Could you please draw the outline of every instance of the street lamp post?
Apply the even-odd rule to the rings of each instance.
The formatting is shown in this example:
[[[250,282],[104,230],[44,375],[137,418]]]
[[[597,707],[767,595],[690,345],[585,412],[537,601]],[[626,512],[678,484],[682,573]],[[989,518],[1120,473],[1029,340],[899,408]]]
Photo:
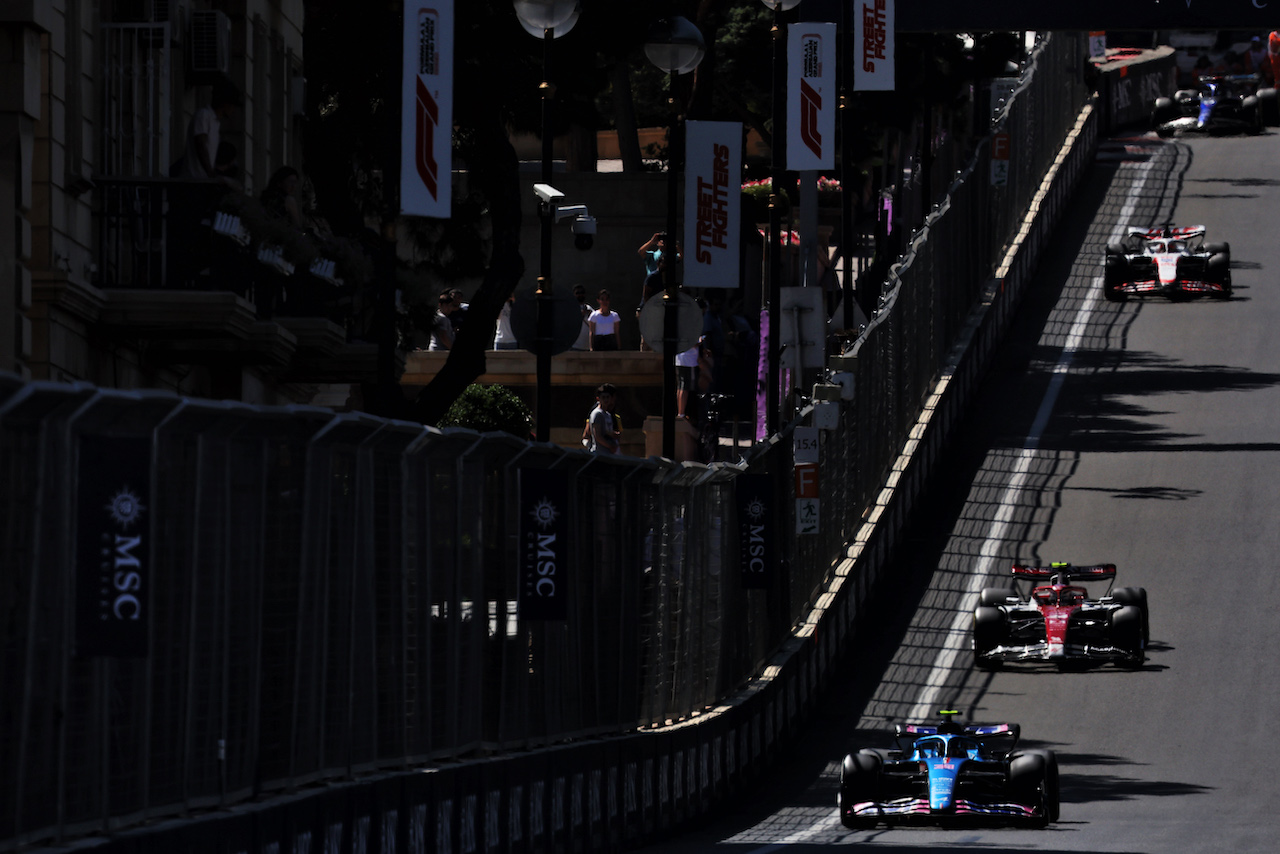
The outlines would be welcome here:
[[[695,69],[705,54],[705,45],[701,32],[693,23],[678,15],[658,20],[651,28],[645,43],[645,54],[655,66],[668,73],[671,114],[668,136],[668,192],[666,222],[666,243],[662,250],[664,258],[663,333],[662,356],[663,362],[662,455],[670,460],[675,458],[676,374],[675,361],[678,337],[680,255],[677,250],[678,159],[681,119],[675,93],[677,75]]]
[[[542,149],[541,177],[544,184],[550,184],[552,176],[553,144],[551,113],[555,87],[549,82],[552,39],[565,35],[576,22],[580,12],[578,0],[512,0],[523,29],[543,40],[543,80],[540,85]],[[550,438],[551,404],[551,353],[553,345],[552,283],[551,272],[552,237],[555,214],[555,207],[545,203],[540,206],[541,231],[540,252],[540,269],[535,305],[536,400],[535,413],[535,439],[546,443]]]
[[[781,318],[780,310],[782,266],[781,216],[785,168],[786,123],[785,100],[786,57],[785,24],[781,14],[794,8],[801,0],[760,0],[764,5],[774,11],[773,39],[771,181],[768,246],[769,251],[768,362],[766,400],[766,429],[771,436],[779,429],[780,402],[781,352],[780,332]]]

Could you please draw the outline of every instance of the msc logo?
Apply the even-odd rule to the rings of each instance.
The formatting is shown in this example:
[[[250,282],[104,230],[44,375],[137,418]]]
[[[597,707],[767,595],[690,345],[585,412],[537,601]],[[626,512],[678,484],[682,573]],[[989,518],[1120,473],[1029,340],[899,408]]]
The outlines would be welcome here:
[[[439,123],[439,108],[420,76],[417,80],[416,95],[416,130],[415,163],[418,174],[432,197],[438,199],[439,165],[435,156],[435,137]]]

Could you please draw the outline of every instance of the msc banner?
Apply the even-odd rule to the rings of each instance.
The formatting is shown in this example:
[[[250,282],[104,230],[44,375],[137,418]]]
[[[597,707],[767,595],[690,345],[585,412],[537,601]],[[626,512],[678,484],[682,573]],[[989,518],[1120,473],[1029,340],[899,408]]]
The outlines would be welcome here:
[[[894,0],[854,0],[854,90],[859,91],[891,91],[895,89],[894,58],[894,35],[895,29]]]
[[[449,218],[451,214],[451,141],[453,86],[453,0],[404,0],[404,19],[400,201],[401,212],[410,215]]]
[[[735,479],[735,494],[738,524],[740,533],[740,557],[742,586],[748,589],[767,588],[772,580],[775,554],[776,525],[774,507],[775,499],[771,476],[763,474],[742,474]]]
[[[793,171],[832,169],[835,164],[835,120],[838,101],[835,76],[836,66],[837,28],[834,23],[799,22],[788,27],[788,76],[786,106],[786,169]]]
[[[76,494],[76,618],[75,649],[77,655],[124,658],[145,657],[148,653],[149,597],[151,581],[151,533],[150,526],[151,438],[122,438],[83,436],[79,445],[78,484]]]
[[[742,124],[734,122],[688,121],[686,125],[685,252],[685,279],[687,284],[698,287],[739,288],[739,249]]]
[[[567,509],[568,487],[567,477],[563,472],[523,468],[519,473],[519,588],[518,611],[521,620],[566,620],[568,615],[567,552],[569,542]]]

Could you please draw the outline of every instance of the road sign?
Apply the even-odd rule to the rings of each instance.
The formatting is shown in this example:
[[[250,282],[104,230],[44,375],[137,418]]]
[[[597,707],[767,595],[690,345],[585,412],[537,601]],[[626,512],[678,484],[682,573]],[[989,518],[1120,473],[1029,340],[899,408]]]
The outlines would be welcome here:
[[[795,494],[796,498],[819,498],[819,472],[817,463],[795,465],[794,470]]]
[[[818,427],[797,427],[794,432],[793,439],[793,460],[794,464],[811,463],[815,464],[819,462],[819,454],[820,440]]]
[[[819,533],[820,514],[819,509],[820,501],[816,498],[796,498],[796,533],[799,535]]]

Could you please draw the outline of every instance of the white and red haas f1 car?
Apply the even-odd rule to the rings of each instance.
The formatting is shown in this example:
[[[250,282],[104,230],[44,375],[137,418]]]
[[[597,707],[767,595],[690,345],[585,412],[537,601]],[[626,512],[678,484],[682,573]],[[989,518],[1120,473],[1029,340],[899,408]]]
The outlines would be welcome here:
[[[1104,296],[1111,301],[1123,301],[1131,296],[1163,295],[1173,299],[1187,299],[1205,295],[1225,300],[1232,295],[1229,243],[1205,243],[1206,228],[1201,225],[1182,227],[1159,227],[1131,230],[1122,243],[1107,245],[1103,258]]]
[[[1147,594],[1143,587],[1110,588],[1101,598],[1090,598],[1085,587],[1074,585],[1072,581],[1114,581],[1116,570],[1114,563],[1083,566],[1055,563],[1048,567],[1012,565],[1013,578],[1035,583],[1028,598],[1021,596],[1016,588],[983,588],[973,618],[972,642],[976,665],[983,668],[997,668],[1004,662],[1044,662],[1063,665],[1109,662],[1131,669],[1142,666],[1149,637]]]

